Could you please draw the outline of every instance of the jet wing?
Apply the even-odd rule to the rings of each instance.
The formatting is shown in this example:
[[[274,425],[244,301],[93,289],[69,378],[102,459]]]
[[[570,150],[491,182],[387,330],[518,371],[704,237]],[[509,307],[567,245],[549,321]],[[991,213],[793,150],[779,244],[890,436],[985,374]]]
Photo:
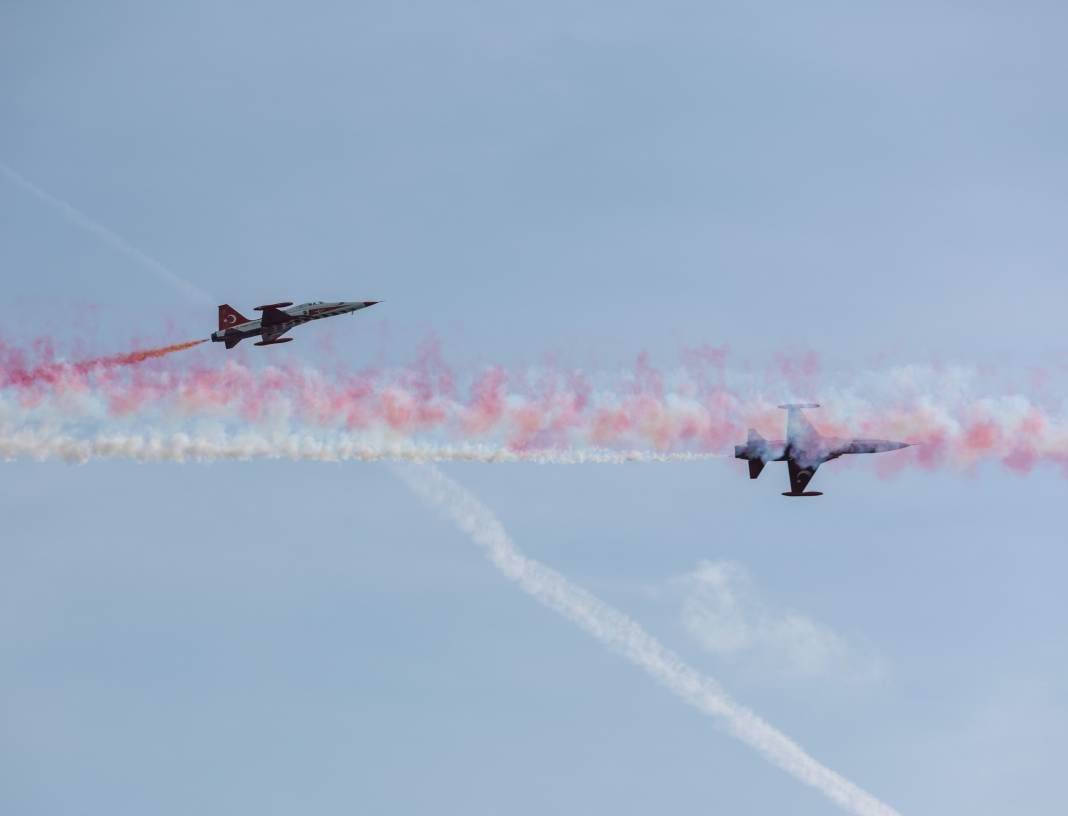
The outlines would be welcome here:
[[[257,345],[264,345],[279,342],[279,338],[289,330],[278,326],[271,326],[269,325],[262,330],[262,341]],[[288,338],[280,342],[286,342],[292,338]]]
[[[291,320],[291,316],[273,306],[261,307],[261,325],[265,327],[286,322]]]
[[[792,459],[788,461],[788,467],[791,489],[791,493],[797,495],[805,493],[805,489],[811,480],[819,466],[819,463],[811,465],[802,466]]]

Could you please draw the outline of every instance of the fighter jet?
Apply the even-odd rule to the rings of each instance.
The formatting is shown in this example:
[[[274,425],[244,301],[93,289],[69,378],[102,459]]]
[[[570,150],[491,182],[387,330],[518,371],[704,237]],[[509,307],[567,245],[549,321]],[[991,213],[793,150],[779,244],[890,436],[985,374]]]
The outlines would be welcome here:
[[[290,301],[254,307],[261,313],[260,319],[250,320],[225,303],[218,307],[219,329],[211,335],[212,342],[224,342],[226,349],[231,349],[245,338],[258,336],[262,338],[255,346],[262,346],[290,342],[293,338],[280,337],[294,327],[310,321],[353,312],[376,304],[376,301],[351,302],[324,302],[320,301],[294,306]]]
[[[821,496],[821,492],[806,492],[806,488],[820,464],[847,454],[874,453],[902,449],[912,444],[891,441],[870,439],[840,439],[821,436],[802,413],[802,409],[819,407],[819,404],[787,404],[779,406],[787,411],[787,439],[783,441],[766,440],[755,430],[749,429],[747,444],[735,447],[735,458],[747,460],[750,479],[756,479],[768,461],[787,461],[791,489],[781,495],[793,497]]]

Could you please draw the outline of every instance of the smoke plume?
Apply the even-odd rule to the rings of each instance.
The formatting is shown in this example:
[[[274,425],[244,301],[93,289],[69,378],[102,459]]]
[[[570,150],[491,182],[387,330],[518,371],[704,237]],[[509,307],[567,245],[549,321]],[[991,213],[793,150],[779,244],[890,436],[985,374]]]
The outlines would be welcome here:
[[[318,438],[305,435],[282,435],[268,436],[249,431],[232,437],[224,435],[205,435],[111,434],[80,438],[66,435],[22,430],[0,435],[0,460],[30,459],[39,461],[58,460],[70,463],[83,463],[100,459],[120,459],[141,462],[192,462],[278,460],[332,462],[357,461],[390,461],[423,463],[453,461],[479,462],[489,464],[524,462],[538,464],[607,464],[689,462],[720,458],[718,454],[677,453],[661,454],[645,451],[586,450],[525,452],[481,445],[442,445],[387,442],[370,443],[357,437],[339,436]]]
[[[785,416],[776,406],[785,401],[820,401],[824,407],[807,412],[817,430],[828,436],[881,438],[916,443],[916,447],[869,458],[879,472],[887,475],[906,467],[967,469],[992,462],[1019,474],[1044,465],[1068,470],[1068,395],[1053,372],[986,370],[965,366],[915,365],[823,372],[810,357],[763,367],[732,361],[725,350],[686,350],[676,368],[656,368],[644,355],[629,369],[605,372],[544,365],[511,370],[495,365],[464,372],[450,368],[435,345],[428,346],[412,364],[387,368],[317,368],[269,354],[248,365],[243,356],[167,355],[198,342],[78,362],[61,361],[47,345],[0,343],[0,436],[25,431],[83,439],[121,435],[167,438],[180,434],[197,439],[253,432],[263,438],[344,438],[375,449],[393,446],[479,447],[522,455],[556,455],[561,451],[645,451],[661,455],[731,454],[752,427],[769,439],[782,439]]]
[[[52,362],[29,368],[21,367],[9,357],[7,365],[0,366],[0,386],[14,386],[23,388],[44,383],[59,384],[117,367],[134,365],[149,360],[158,359],[179,351],[187,350],[208,341],[202,339],[150,349],[146,349],[69,363],[61,362]]]

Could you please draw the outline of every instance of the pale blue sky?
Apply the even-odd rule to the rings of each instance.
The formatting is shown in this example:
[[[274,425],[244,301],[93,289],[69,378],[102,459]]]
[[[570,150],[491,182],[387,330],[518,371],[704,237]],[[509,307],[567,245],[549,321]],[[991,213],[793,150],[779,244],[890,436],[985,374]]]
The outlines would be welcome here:
[[[336,327],[311,326],[286,347],[252,350],[317,361],[328,336],[331,360],[405,362],[432,331],[459,367],[559,357],[611,370],[645,351],[670,366],[684,344],[729,345],[737,358],[763,360],[800,348],[859,367],[869,360],[1062,363],[1068,119],[1062,4],[640,3],[103,3],[86,6],[10,1],[0,12],[0,160],[239,310],[272,300],[379,299],[387,302]],[[833,808],[505,582],[464,537],[419,504],[385,466],[276,463],[141,466],[113,461],[77,467],[20,463],[0,467],[0,811],[21,814],[356,813],[833,813]],[[1062,813],[1068,801],[1058,779],[1067,721],[1062,474],[907,472],[887,483],[866,466],[820,470],[818,502],[787,502],[779,469],[751,484],[735,462],[639,467],[446,466],[494,510],[522,548],[617,605],[840,773],[906,813]],[[216,315],[0,176],[0,257],[8,314],[2,336],[83,338],[99,351],[125,350],[131,340],[207,336]],[[703,560],[738,564],[768,621],[794,613],[835,634],[846,655],[818,673],[793,672],[771,637],[758,649],[709,653],[686,627],[687,580]],[[201,362],[225,358],[217,345],[194,353]]]

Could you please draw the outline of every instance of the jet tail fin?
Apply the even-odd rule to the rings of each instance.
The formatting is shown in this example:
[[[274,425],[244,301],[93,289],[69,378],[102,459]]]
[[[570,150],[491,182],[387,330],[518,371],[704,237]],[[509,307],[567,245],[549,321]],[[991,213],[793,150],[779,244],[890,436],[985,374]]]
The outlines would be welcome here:
[[[228,304],[222,304],[218,306],[218,315],[219,329],[224,330],[240,324],[249,322],[249,320]]]
[[[761,459],[750,459],[748,461],[749,475],[750,479],[754,479],[758,478],[766,463]]]
[[[766,441],[759,432],[754,429],[748,429],[748,442],[752,443],[755,442],[760,443]]]

